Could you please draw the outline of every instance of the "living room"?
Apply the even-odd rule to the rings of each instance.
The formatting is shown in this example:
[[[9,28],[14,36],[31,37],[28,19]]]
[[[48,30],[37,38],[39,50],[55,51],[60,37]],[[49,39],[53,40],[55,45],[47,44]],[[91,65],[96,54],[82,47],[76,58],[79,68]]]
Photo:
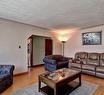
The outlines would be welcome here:
[[[64,56],[74,58],[76,52],[100,53],[104,53],[103,51],[104,43],[103,45],[104,37],[103,33],[104,31],[104,16],[103,18],[104,13],[103,11],[104,7],[104,5],[103,7],[104,1],[102,0],[98,1],[98,0],[91,1],[91,0],[82,1],[84,0],[77,1],[73,0],[55,1],[56,0],[49,1],[47,0],[43,2],[39,0],[35,0],[30,2],[29,0],[20,0],[16,1],[12,0],[5,1],[7,0],[1,0],[0,3],[0,56],[0,64],[3,65],[7,64],[8,65],[14,65],[15,67],[13,73],[14,75],[13,80],[13,84],[0,95],[15,95],[15,94],[11,94],[14,92],[25,87],[27,87],[30,85],[38,82],[38,74],[40,74],[45,71],[43,66],[38,66],[31,69],[32,70],[28,69],[27,50],[27,40],[31,35],[35,35],[49,37],[53,40],[53,55],[62,55],[63,49],[62,44],[59,38],[59,37],[64,35],[67,39],[67,40],[64,44]],[[92,83],[97,87],[94,91],[93,95],[103,95],[104,91],[104,79],[102,78],[97,77],[89,75],[82,75],[82,80]],[[93,45],[84,45],[83,43],[83,39],[82,34],[85,33],[89,33],[101,32],[100,40],[101,42],[97,44]]]

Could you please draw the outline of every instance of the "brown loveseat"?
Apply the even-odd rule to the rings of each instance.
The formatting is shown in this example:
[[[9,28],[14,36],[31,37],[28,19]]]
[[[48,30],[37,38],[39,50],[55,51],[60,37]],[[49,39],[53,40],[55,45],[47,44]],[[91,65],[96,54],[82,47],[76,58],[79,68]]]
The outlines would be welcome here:
[[[78,69],[82,71],[82,73],[84,73],[96,76],[103,78],[104,78],[104,53],[94,53],[82,52],[78,52],[75,54],[75,58],[69,61],[70,63],[70,68]]]

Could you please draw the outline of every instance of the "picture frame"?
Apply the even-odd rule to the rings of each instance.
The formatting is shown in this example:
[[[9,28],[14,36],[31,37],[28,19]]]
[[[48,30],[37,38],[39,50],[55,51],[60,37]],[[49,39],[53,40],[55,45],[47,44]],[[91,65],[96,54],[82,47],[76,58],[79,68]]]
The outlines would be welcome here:
[[[102,31],[97,31],[99,32],[90,32],[82,33],[82,44],[85,45],[101,45],[102,43]]]

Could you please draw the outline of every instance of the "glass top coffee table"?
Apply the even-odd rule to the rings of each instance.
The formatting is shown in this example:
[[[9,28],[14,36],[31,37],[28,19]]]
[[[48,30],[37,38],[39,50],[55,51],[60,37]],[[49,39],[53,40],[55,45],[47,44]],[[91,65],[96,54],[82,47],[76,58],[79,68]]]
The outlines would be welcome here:
[[[46,72],[42,74],[39,75],[39,80],[38,78],[39,84],[39,92],[41,92],[46,95],[67,95],[73,91],[75,89],[80,86],[81,86],[81,71],[78,71],[67,68],[63,68],[63,69],[56,70],[52,72]],[[43,86],[42,87],[41,83],[42,83],[46,84]]]

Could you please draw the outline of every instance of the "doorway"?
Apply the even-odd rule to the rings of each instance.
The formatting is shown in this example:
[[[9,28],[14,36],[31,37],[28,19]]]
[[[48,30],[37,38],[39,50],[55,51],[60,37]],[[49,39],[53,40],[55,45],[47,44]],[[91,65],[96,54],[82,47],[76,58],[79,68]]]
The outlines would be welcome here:
[[[51,38],[50,37],[46,37],[42,36],[33,35],[29,37],[28,40],[27,50],[28,52],[28,67],[32,67],[37,66],[43,64],[43,58],[48,55],[52,55],[53,53],[53,42]]]
[[[52,55],[52,44],[53,46],[52,42],[53,43],[52,40],[53,39],[45,39],[45,56],[50,55]]]
[[[28,67],[32,67],[33,61],[32,62],[33,58],[33,51],[32,53],[33,49],[33,37],[31,35],[27,40],[27,57]]]

